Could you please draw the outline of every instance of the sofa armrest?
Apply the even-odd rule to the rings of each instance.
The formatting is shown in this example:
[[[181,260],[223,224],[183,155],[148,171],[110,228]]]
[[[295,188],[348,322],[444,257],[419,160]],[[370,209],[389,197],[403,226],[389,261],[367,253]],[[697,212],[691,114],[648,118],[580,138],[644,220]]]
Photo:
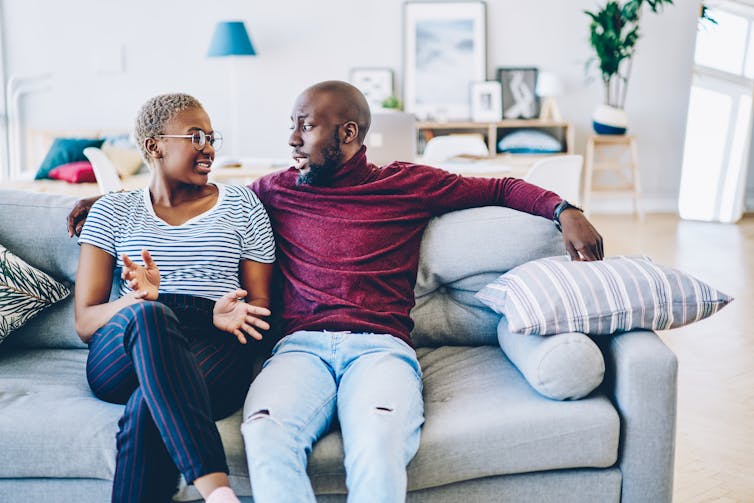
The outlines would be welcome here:
[[[670,502],[672,498],[677,390],[677,360],[675,355],[654,332],[636,330],[615,335],[605,340],[603,345],[606,367],[606,386],[621,419],[620,451],[618,465],[622,472],[623,480],[621,501],[625,503],[642,502]]]

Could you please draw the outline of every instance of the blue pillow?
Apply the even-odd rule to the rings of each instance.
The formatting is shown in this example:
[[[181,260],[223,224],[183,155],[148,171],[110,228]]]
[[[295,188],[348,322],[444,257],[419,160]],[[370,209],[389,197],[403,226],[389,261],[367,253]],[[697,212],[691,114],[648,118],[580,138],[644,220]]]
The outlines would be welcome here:
[[[56,138],[41,164],[35,176],[35,180],[50,178],[48,173],[59,166],[65,164],[88,160],[83,153],[84,148],[93,147],[100,148],[105,139],[65,138]]]
[[[560,141],[555,138],[551,135],[543,131],[532,129],[521,129],[508,134],[499,141],[498,146],[499,152],[514,153],[520,153],[545,154],[558,153],[563,151]]]

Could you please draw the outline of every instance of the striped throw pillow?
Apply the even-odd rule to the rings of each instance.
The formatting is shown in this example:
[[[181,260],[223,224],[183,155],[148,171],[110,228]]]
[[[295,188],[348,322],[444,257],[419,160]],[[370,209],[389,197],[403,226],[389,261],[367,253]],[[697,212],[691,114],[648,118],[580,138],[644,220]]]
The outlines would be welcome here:
[[[506,316],[511,331],[534,335],[549,335],[568,332],[580,332],[596,335],[639,329],[663,330],[682,326],[708,317],[732,301],[731,297],[678,270],[656,264],[646,257],[613,257],[597,262],[574,262],[566,255],[535,260],[512,269],[475,294],[482,302],[497,312]]]

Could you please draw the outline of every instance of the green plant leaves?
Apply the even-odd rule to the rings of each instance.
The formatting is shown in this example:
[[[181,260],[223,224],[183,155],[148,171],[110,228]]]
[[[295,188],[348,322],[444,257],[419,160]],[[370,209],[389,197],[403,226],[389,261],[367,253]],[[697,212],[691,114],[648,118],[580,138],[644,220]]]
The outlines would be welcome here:
[[[590,32],[589,41],[597,56],[601,76],[606,88],[606,101],[612,105],[622,107],[625,96],[625,84],[622,93],[616,91],[614,96],[611,88],[618,87],[616,81],[626,83],[628,79],[628,71],[623,71],[626,64],[634,56],[635,47],[640,35],[639,24],[643,4],[647,3],[654,13],[665,4],[672,4],[674,0],[628,0],[621,4],[620,0],[608,0],[603,7],[595,11],[584,11],[591,19],[589,28]]]

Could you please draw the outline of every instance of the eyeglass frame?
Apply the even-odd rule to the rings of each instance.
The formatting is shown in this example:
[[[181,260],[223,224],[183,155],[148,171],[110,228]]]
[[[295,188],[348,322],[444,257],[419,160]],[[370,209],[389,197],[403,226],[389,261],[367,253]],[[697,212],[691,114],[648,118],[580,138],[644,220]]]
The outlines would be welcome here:
[[[180,135],[170,134],[164,134],[154,135],[153,138],[176,138],[191,139],[192,146],[198,151],[202,151],[206,146],[208,141],[214,150],[218,151],[222,147],[222,143],[224,139],[221,133],[215,132],[209,134],[198,128],[193,134]],[[199,143],[195,143],[194,140],[196,134],[200,136]],[[220,146],[215,147],[215,143],[218,139],[220,142]]]

